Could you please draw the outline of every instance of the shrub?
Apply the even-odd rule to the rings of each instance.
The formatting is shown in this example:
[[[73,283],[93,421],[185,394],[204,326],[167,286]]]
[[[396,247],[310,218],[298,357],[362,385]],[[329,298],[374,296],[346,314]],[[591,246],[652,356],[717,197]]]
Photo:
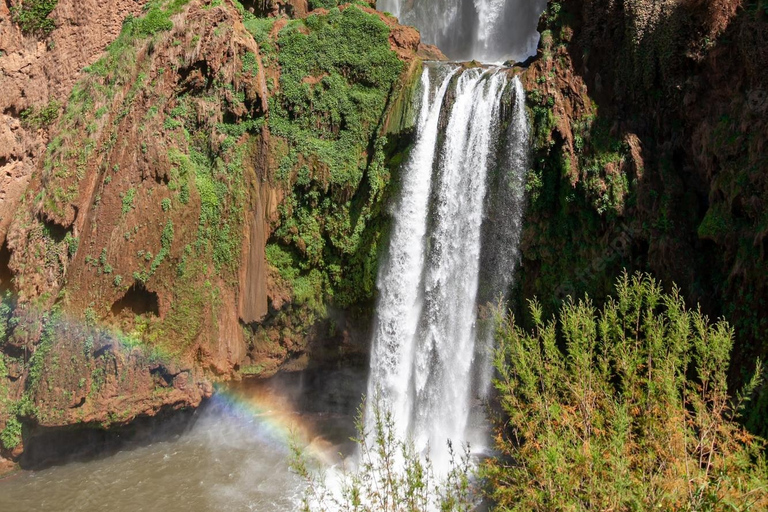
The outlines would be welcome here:
[[[538,302],[529,303],[535,327],[530,334],[515,326],[514,318],[499,316],[496,386],[507,423],[499,423],[496,429],[497,447],[506,458],[491,459],[484,466],[490,495],[502,510],[759,510],[768,506],[767,477],[762,441],[746,433],[733,419],[759,382],[759,372],[734,400],[727,393],[726,374],[734,333],[724,320],[713,324],[698,310],[687,309],[677,287],[665,294],[658,283],[646,274],[630,277],[625,273],[617,282],[615,299],[610,299],[599,312],[588,299],[564,303],[558,317],[544,323]]]

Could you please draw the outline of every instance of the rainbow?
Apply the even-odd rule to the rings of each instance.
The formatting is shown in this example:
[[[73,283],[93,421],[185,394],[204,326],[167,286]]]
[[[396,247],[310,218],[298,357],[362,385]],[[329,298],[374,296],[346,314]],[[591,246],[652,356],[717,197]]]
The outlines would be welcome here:
[[[339,455],[333,452],[333,446],[319,435],[305,415],[291,407],[286,398],[278,393],[259,387],[250,387],[243,389],[223,384],[216,386],[212,400],[215,406],[221,407],[226,414],[236,417],[252,418],[253,432],[258,439],[273,446],[278,446],[289,452],[298,447],[304,456],[330,467],[339,462]]]

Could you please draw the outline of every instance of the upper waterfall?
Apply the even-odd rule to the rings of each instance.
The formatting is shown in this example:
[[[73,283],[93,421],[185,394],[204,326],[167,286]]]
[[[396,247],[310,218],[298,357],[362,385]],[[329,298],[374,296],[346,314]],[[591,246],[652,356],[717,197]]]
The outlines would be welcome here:
[[[539,17],[546,7],[546,0],[379,0],[377,6],[379,10],[389,12],[400,19],[402,23],[414,26],[420,30],[424,42],[438,46],[452,60],[476,60],[488,63],[499,63],[509,60],[521,61],[535,54],[539,38],[537,27]]]

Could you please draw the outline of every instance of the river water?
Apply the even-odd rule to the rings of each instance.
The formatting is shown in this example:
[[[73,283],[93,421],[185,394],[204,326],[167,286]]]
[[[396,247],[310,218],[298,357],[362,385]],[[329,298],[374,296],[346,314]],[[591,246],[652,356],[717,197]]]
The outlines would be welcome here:
[[[350,454],[355,447],[348,439],[354,434],[353,417],[360,400],[365,380],[364,372],[347,370],[319,373],[306,372],[282,375],[265,381],[248,381],[223,388],[206,404],[194,413],[161,421],[159,427],[113,449],[107,448],[95,458],[75,458],[67,463],[38,470],[24,470],[0,480],[0,512],[70,511],[75,512],[105,511],[114,512],[177,512],[238,511],[281,512],[294,510],[303,488],[302,483],[289,469],[291,439],[296,439],[304,448],[308,458],[331,464],[337,461],[337,453]]]

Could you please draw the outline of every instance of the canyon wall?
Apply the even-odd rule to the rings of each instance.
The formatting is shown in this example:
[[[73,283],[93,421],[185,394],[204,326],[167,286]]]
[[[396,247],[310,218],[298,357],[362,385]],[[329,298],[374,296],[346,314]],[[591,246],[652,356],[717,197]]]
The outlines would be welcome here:
[[[282,365],[305,365],[309,341],[332,347],[336,355],[366,340],[376,274],[379,242],[386,228],[385,202],[392,186],[390,165],[406,144],[413,124],[406,109],[423,57],[442,57],[438,50],[421,44],[418,33],[366,5],[316,8],[312,2],[245,2],[197,0],[82,2],[40,0],[2,6],[0,48],[3,97],[0,226],[0,425],[2,454],[18,460],[40,431],[80,424],[108,428],[168,409],[194,407],[213,392],[213,382],[248,375],[270,376]]]

